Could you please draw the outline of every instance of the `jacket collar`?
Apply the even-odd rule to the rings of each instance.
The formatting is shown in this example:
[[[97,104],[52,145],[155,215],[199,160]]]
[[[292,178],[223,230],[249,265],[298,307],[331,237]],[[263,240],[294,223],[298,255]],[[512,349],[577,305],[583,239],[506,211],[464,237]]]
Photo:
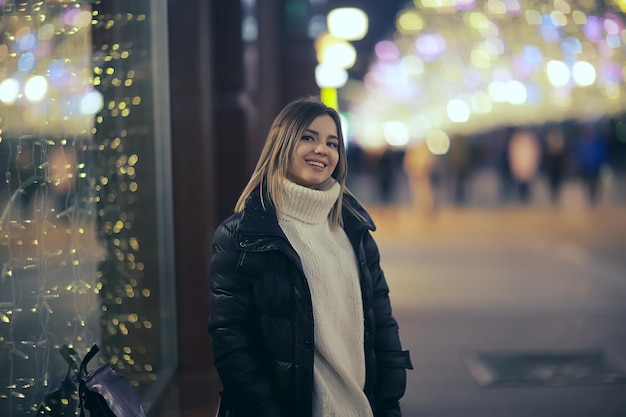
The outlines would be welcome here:
[[[284,236],[282,230],[278,224],[275,208],[268,197],[263,198],[265,206],[261,203],[261,197],[260,190],[258,187],[249,195],[245,203],[239,228],[239,234],[247,236]]]
[[[348,193],[344,193],[343,198],[342,213],[344,224],[344,229],[348,235],[350,230],[364,229],[372,231],[376,231],[376,227],[370,215],[358,201],[355,197]],[[348,206],[354,209],[364,220],[361,220],[348,210]]]
[[[239,228],[239,239],[241,240],[244,236],[269,237],[278,237],[286,239],[284,234],[278,223],[276,212],[269,198],[264,198],[265,207],[261,204],[260,189],[256,188],[246,200]],[[359,202],[350,194],[344,193],[343,198],[343,206],[342,213],[344,225],[344,229],[348,235],[360,231],[368,230],[375,231],[376,227],[371,217]],[[364,220],[360,219],[348,210],[347,206],[352,207]]]

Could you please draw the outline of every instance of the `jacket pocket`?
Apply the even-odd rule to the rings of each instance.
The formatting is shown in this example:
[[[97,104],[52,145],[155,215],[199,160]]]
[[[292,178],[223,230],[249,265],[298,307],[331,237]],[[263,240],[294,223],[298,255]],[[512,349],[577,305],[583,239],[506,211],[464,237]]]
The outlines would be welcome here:
[[[405,392],[406,386],[406,369],[413,369],[410,358],[408,349],[407,351],[395,351],[379,352],[377,360],[377,368],[376,391],[375,395],[377,408],[384,409],[395,408]]]
[[[384,367],[398,367],[412,370],[413,366],[410,359],[410,354],[408,350],[403,351],[383,352],[378,354],[378,362],[379,366]]]

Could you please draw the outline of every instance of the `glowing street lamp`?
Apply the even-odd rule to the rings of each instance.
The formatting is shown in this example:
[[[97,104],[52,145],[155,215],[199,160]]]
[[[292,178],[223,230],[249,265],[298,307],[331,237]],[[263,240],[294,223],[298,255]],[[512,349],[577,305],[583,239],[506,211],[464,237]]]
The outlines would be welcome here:
[[[356,50],[349,42],[335,37],[329,33],[325,33],[318,37],[315,42],[315,46],[318,63],[323,64],[332,64],[347,69],[353,67],[356,61]]]
[[[368,17],[362,10],[355,8],[338,8],[330,11],[327,17],[327,25],[329,33],[318,38],[316,42],[316,50],[319,64],[315,70],[316,83],[320,87],[322,101],[329,106],[338,110],[338,104],[337,89],[342,87],[348,82],[348,74],[346,69],[352,67],[356,61],[356,51],[352,45],[347,42],[363,39],[368,29]]]
[[[338,8],[330,11],[327,17],[327,25],[330,33],[337,38],[353,41],[363,39],[368,30],[368,18],[364,11],[357,8]]]
[[[356,61],[356,56],[357,56],[355,48],[350,44],[346,42],[342,42],[330,46],[324,51],[322,63],[335,65],[345,69],[353,67]]]
[[[315,70],[316,83],[321,89],[321,100],[327,105],[337,110],[338,110],[338,104],[337,89],[342,87],[347,83],[348,77],[347,71],[341,67],[329,64],[318,64]]]
[[[315,70],[315,74],[317,85],[324,88],[339,88],[343,87],[346,83],[348,79],[348,75],[345,69],[341,68],[341,67],[329,64],[318,64]]]

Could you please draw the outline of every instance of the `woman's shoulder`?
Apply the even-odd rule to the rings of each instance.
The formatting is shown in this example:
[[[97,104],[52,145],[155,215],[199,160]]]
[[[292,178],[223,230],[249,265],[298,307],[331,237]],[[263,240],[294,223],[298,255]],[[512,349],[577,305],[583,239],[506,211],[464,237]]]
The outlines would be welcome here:
[[[214,238],[228,238],[235,239],[251,235],[269,235],[275,233],[280,233],[276,230],[280,230],[275,212],[269,207],[263,207],[260,203],[255,205],[246,204],[242,210],[232,214],[216,227]]]
[[[235,212],[228,217],[219,224],[216,228],[213,235],[213,240],[215,241],[227,239],[233,239],[237,236],[237,231],[241,222],[242,212]]]

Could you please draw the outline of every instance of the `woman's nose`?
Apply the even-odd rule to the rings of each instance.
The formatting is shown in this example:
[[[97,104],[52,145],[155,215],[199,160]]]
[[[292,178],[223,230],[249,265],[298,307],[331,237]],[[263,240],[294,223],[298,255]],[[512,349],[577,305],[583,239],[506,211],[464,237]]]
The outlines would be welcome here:
[[[326,154],[328,150],[327,151],[327,147],[322,143],[318,143],[315,148],[315,152],[319,154]]]

